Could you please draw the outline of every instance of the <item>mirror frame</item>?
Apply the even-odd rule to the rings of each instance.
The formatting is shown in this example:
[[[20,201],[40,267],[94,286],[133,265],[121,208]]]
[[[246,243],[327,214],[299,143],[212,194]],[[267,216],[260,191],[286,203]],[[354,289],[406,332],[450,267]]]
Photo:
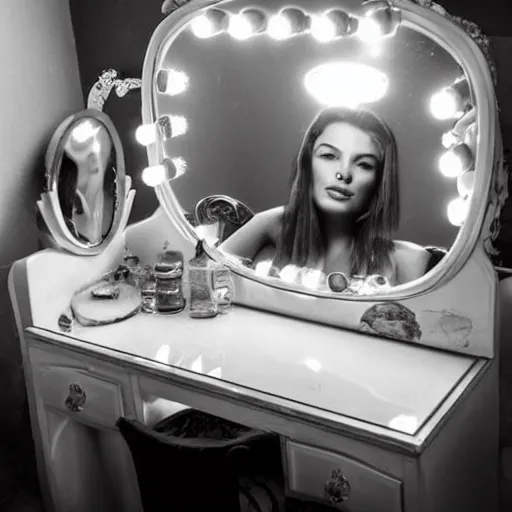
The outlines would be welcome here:
[[[446,50],[461,66],[470,84],[477,110],[478,136],[473,193],[467,217],[449,251],[442,261],[418,280],[397,286],[388,291],[373,295],[339,295],[311,290],[299,286],[258,277],[254,271],[240,265],[233,264],[233,259],[214,248],[206,245],[205,249],[210,257],[228,266],[232,272],[245,279],[288,292],[336,300],[374,302],[409,299],[429,292],[446,284],[458,274],[479,244],[490,259],[493,248],[492,243],[495,237],[491,228],[492,224],[499,221],[499,215],[507,194],[503,163],[503,153],[493,78],[494,69],[487,54],[477,40],[481,33],[473,35],[475,25],[449,16],[443,8],[427,0],[395,0],[391,3],[402,10],[402,25],[426,35]],[[145,57],[142,80],[142,124],[152,124],[156,121],[155,86],[156,65],[168,51],[174,40],[185,26],[197,15],[211,7],[232,3],[215,0],[193,0],[170,14],[157,28],[152,36]],[[169,181],[154,188],[160,204],[182,237],[194,247],[199,239],[193,227],[189,224]],[[163,154],[158,143],[146,147],[149,166],[160,164]]]
[[[57,127],[47,147],[46,154],[45,189],[38,204],[39,210],[57,246],[74,254],[85,256],[97,255],[105,249],[120,232],[124,231],[133,201],[134,191],[130,191],[127,198],[127,193],[124,154],[120,138],[112,122],[108,116],[99,110],[95,109],[85,109],[69,116]],[[105,126],[111,138],[116,157],[116,202],[114,206],[114,213],[110,230],[101,242],[94,244],[81,241],[75,238],[67,227],[62,212],[58,195],[58,183],[62,158],[67,135],[74,124],[83,119],[94,118]]]

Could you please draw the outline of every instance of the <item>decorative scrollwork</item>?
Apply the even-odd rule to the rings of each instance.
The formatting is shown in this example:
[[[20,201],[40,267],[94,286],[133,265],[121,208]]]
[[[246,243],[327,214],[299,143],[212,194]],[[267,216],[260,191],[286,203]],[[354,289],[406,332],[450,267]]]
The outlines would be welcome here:
[[[336,469],[332,471],[331,478],[326,482],[324,488],[324,492],[326,496],[332,504],[337,504],[345,502],[348,498],[350,493],[350,485],[346,477],[345,477],[340,469]]]
[[[92,109],[96,109],[101,111],[113,88],[119,98],[123,97],[132,90],[141,88],[143,80],[135,78],[121,78],[119,71],[111,68],[103,71],[98,78],[98,79],[92,87],[89,93],[87,103],[87,108]]]
[[[75,412],[80,412],[82,411],[86,401],[86,394],[84,389],[80,385],[76,383],[72,383],[69,387],[69,394],[65,401],[65,405],[70,411]]]

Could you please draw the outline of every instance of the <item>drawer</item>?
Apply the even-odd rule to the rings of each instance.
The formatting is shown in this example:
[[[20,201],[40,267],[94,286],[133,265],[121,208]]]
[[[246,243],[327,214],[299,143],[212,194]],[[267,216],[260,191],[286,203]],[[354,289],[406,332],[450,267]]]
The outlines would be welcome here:
[[[352,512],[402,512],[402,486],[401,482],[359,462],[341,455],[289,441],[286,445],[286,453],[288,473],[288,486],[290,493],[326,502],[329,501],[324,489],[327,482],[332,479],[334,471],[339,470],[347,480],[350,487],[347,500],[338,508]]]
[[[38,395],[43,401],[45,407],[50,408],[76,416],[76,419],[115,429],[115,423],[120,416],[124,416],[122,389],[121,385],[104,377],[93,374],[84,370],[59,366],[47,366],[40,368],[37,372]]]

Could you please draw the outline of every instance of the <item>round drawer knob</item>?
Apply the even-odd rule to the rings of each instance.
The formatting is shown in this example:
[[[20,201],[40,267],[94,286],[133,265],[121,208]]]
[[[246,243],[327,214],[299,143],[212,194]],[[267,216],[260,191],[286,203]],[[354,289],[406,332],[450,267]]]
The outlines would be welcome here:
[[[70,411],[75,412],[81,412],[86,401],[86,394],[84,390],[80,385],[76,383],[72,383],[69,387],[69,392],[68,396],[65,401],[65,405]]]
[[[348,499],[350,491],[350,485],[346,477],[345,477],[340,469],[335,469],[332,473],[331,478],[325,483],[324,490],[326,496],[332,504],[337,504],[345,502]]]

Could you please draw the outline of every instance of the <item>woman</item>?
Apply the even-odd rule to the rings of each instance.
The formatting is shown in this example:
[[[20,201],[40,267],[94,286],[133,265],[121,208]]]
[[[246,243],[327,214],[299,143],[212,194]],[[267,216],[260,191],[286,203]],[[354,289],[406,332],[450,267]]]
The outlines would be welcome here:
[[[341,272],[348,276],[365,276],[377,274],[384,276],[392,286],[420,278],[426,271],[429,253],[420,246],[412,243],[392,240],[392,234],[399,222],[399,196],[396,140],[387,125],[373,113],[366,109],[331,108],[321,111],[307,130],[294,165],[288,205],[258,213],[220,246],[221,250],[256,262],[269,259],[278,273],[290,266],[320,270],[325,275],[335,272]]]

